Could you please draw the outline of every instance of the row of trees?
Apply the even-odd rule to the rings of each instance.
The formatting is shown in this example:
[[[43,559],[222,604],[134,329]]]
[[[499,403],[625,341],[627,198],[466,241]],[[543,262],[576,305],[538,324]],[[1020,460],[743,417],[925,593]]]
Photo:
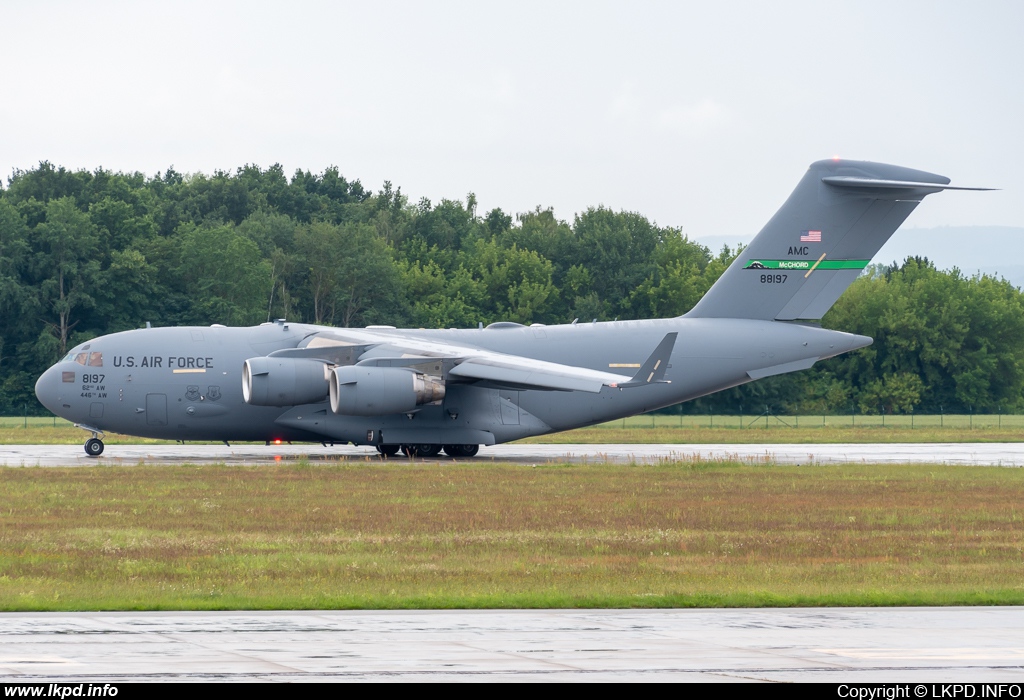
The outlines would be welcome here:
[[[0,413],[40,410],[32,393],[35,377],[76,343],[95,336],[145,325],[254,324],[275,318],[343,326],[377,323],[422,327],[468,327],[500,320],[547,323],[674,316],[689,310],[739,252],[727,249],[716,254],[686,238],[678,228],[660,227],[639,214],[592,207],[568,222],[540,209],[513,217],[500,209],[478,214],[475,197],[413,204],[388,182],[375,194],[331,168],[320,174],[299,171],[288,179],[280,166],[185,176],[172,170],[155,177],[104,171],[69,171],[43,162],[31,171],[16,171],[0,194]],[[1024,407],[1024,308],[1020,291],[1004,281],[935,270],[927,261],[911,259],[901,265],[875,269],[856,283],[824,320],[827,326],[874,336],[873,347],[822,364],[812,371],[759,382],[688,404],[686,410],[749,411],[763,405],[774,411],[921,410],[1018,410]]]
[[[820,363],[807,372],[778,376],[699,401],[703,410],[721,410],[745,405],[747,412],[836,413],[855,411],[867,413],[1018,412],[1024,409],[1024,294],[1006,280],[985,276],[965,277],[959,270],[939,271],[925,258],[909,258],[900,265],[873,266],[852,285],[823,320],[823,326],[874,337],[874,343],[866,348]]]

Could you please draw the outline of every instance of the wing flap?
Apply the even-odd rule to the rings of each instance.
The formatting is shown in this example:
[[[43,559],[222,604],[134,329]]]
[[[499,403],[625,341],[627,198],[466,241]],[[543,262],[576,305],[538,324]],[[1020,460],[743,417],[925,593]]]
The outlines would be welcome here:
[[[552,371],[540,371],[535,368],[511,366],[511,362],[502,366],[479,359],[471,359],[458,364],[449,371],[448,375],[465,379],[480,380],[506,385],[512,385],[542,389],[566,391],[583,391],[593,393],[599,393],[604,385],[610,381],[605,377],[608,373],[593,372],[594,376],[569,376],[564,370],[579,370],[579,368],[548,363],[560,369]]]
[[[353,364],[361,355],[374,346],[370,344],[361,345],[311,346],[299,348],[289,348],[273,352],[268,355],[275,358],[308,359],[319,360],[330,364],[339,365]]]

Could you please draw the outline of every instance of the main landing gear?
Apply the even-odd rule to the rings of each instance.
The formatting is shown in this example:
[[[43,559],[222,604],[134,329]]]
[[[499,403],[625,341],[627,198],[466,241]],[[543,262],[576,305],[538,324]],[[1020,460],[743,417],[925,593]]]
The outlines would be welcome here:
[[[465,445],[444,445],[443,449],[446,454],[452,457],[473,457],[479,452],[479,445],[473,444],[467,444]]]
[[[402,452],[409,457],[433,457],[439,454],[442,446],[433,444],[412,444],[410,445],[402,445]]]
[[[450,445],[422,444],[407,444],[401,445],[385,444],[376,446],[378,453],[385,458],[397,455],[400,451],[409,458],[416,457],[433,457],[438,455],[442,449],[450,457],[473,457],[479,452],[479,445]]]

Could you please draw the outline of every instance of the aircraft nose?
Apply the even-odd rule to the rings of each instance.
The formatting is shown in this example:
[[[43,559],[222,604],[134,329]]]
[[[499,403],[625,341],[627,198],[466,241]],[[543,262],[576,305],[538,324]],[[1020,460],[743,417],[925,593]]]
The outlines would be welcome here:
[[[59,393],[60,385],[60,373],[55,365],[44,372],[38,379],[35,386],[35,394],[40,403],[54,414],[60,415],[57,409],[59,407],[60,399]]]

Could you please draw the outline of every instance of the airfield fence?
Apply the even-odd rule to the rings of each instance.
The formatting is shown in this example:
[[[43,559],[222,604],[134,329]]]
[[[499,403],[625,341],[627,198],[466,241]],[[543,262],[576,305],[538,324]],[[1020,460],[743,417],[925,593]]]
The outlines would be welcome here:
[[[597,428],[664,429],[668,428],[755,429],[866,428],[934,429],[939,428],[962,429],[1001,428],[1024,428],[1024,414],[863,414],[857,413],[816,415],[812,414],[784,415],[763,413],[739,415],[700,414],[669,415],[665,414],[645,414],[600,424]]]
[[[594,428],[663,429],[675,428],[686,429],[730,429],[741,430],[803,428],[871,428],[930,429],[941,428],[960,429],[991,428],[1024,429],[1024,414],[911,414],[889,415],[852,413],[825,415],[802,414],[798,415],[781,415],[762,413],[737,415],[717,414],[644,414],[599,424]],[[73,427],[69,421],[55,417],[8,416],[0,418],[0,429],[62,427]]]

